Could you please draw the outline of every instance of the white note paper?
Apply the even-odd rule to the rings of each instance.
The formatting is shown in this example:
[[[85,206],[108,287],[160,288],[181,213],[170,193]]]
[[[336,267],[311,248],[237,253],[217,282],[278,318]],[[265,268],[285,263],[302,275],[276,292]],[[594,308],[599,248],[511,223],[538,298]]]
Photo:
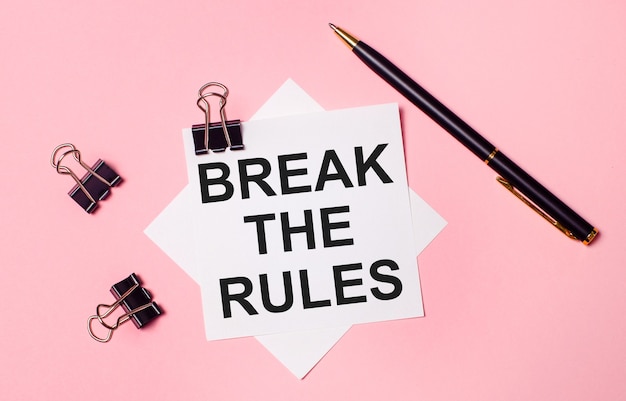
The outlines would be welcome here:
[[[397,109],[393,104],[366,108],[295,116],[244,124],[246,150],[198,157],[192,154],[190,143],[186,143],[191,183],[146,230],[147,234],[202,287],[207,339],[254,335],[298,377],[303,377],[352,324],[423,315],[415,255],[444,227],[445,222],[416,195],[412,194],[422,216],[430,216],[428,224],[418,226],[420,244],[414,244]],[[236,173],[242,159],[247,167],[260,168],[249,160],[266,159],[271,169],[265,181],[276,195],[267,196],[260,188],[250,188],[250,197],[241,196],[240,180],[233,174],[233,197],[224,201],[201,203],[198,164],[221,163]],[[289,114],[321,108],[292,81],[288,81],[257,114],[255,118],[276,114]],[[306,210],[311,210],[314,246],[307,244],[305,233],[292,233],[292,250],[286,251],[279,223],[281,213],[287,213],[292,226],[305,225]],[[328,231],[332,240],[354,243],[324,247],[320,216],[313,213],[326,210],[327,225],[338,224]],[[270,286],[271,304],[286,310],[268,312],[264,306],[260,289],[263,274]],[[242,303],[231,297],[229,317],[225,317],[224,299],[218,295],[226,289],[231,295],[244,294],[249,281],[252,290]],[[283,278],[287,271],[291,280],[293,304],[286,303]],[[259,248],[259,223],[265,231],[265,254]],[[245,216],[272,216],[275,220],[259,219],[245,224]],[[299,188],[302,192],[280,194],[285,189]],[[198,213],[203,215],[199,221],[211,224],[192,224]],[[220,280],[231,280],[231,287],[219,286]],[[280,162],[286,183],[280,184]],[[303,276],[309,283],[303,296]],[[248,301],[248,312],[242,305]],[[249,175],[262,173],[249,170]],[[242,252],[241,243],[248,244]]]

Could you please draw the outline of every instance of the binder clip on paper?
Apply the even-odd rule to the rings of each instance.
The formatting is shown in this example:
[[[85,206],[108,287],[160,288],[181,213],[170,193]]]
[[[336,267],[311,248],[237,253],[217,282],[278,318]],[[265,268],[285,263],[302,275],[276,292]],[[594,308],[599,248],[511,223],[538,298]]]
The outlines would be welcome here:
[[[221,152],[228,148],[232,150],[240,150],[244,148],[241,131],[241,124],[240,120],[234,120],[226,121],[225,108],[229,92],[226,86],[217,82],[209,82],[201,87],[198,92],[197,106],[205,113],[205,124],[193,124],[192,129],[196,156],[209,153],[209,149],[215,152]],[[220,121],[211,123],[209,97],[215,97],[219,98],[219,109]],[[211,90],[217,87],[221,89],[221,93]]]
[[[131,320],[138,329],[142,328],[157,317],[161,315],[162,311],[156,303],[152,301],[151,295],[145,288],[141,287],[141,284],[134,272],[129,277],[112,286],[111,291],[116,300],[112,305],[99,304],[96,309],[96,314],[88,317],[88,331],[91,337],[100,342],[108,342],[111,338],[113,333],[119,326],[128,321]],[[120,305],[126,313],[118,317],[114,324],[108,324],[103,320],[111,315]],[[101,325],[107,330],[106,336],[100,337],[94,333],[92,326],[93,320],[98,320]],[[100,312],[102,308],[105,312]]]
[[[75,181],[76,185],[70,190],[69,194],[87,213],[91,213],[96,209],[98,201],[102,200],[108,196],[110,192],[110,188],[119,184],[121,180],[120,176],[103,161],[100,158],[91,168],[82,161],[80,151],[73,145],[69,143],[58,145],[53,151],[50,162],[52,166],[56,169],[57,173],[70,175]],[[81,179],[68,167],[61,164],[64,158],[70,154],[87,172]]]

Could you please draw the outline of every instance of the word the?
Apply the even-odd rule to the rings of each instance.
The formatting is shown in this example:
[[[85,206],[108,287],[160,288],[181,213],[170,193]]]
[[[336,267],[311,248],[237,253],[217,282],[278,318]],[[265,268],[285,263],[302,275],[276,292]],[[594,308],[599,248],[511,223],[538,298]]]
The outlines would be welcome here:
[[[331,236],[331,230],[345,228],[349,228],[349,221],[337,221],[331,222],[330,216],[333,214],[349,212],[349,206],[340,206],[338,207],[324,208],[320,209],[320,216],[322,231],[323,244],[324,248],[340,246],[353,245],[355,241],[351,238],[333,239]],[[315,249],[315,240],[312,210],[308,209],[304,211],[304,225],[300,226],[291,226],[289,222],[289,214],[285,212],[280,213],[281,226],[284,252],[288,252],[292,251],[292,244],[291,235],[301,233],[306,234],[307,246],[308,249]],[[270,213],[260,215],[244,216],[244,223],[255,223],[256,225],[259,254],[267,254],[267,241],[266,237],[265,222],[276,220],[276,214]]]

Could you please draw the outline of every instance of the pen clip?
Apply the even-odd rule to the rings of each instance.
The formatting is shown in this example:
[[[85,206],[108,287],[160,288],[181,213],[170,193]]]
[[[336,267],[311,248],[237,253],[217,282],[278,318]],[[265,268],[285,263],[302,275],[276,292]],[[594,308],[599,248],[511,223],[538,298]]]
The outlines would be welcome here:
[[[574,240],[578,240],[571,231],[564,227],[563,225],[547,214],[528,199],[521,193],[515,189],[515,187],[505,179],[501,177],[497,177],[496,180],[501,184],[514,195],[533,210],[547,221],[553,226],[559,230],[569,238]]]

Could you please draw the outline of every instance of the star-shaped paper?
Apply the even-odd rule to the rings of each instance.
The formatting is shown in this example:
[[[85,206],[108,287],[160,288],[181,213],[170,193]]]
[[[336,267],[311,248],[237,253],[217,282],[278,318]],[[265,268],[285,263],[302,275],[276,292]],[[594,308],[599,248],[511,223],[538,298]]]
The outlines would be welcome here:
[[[144,232],[193,279],[201,285],[204,298],[206,289],[202,285],[204,273],[203,267],[194,251],[193,235],[194,231],[193,216],[189,213],[194,200],[194,193],[188,185],[155,219]],[[255,336],[258,340],[298,378],[303,378],[332,347],[351,326],[344,325],[339,327],[323,328],[301,331],[293,331]],[[258,110],[251,120],[267,119],[298,114],[323,111],[322,107],[318,104],[290,79]],[[413,191],[409,190],[415,245],[415,256],[417,256],[444,227],[446,222]]]

